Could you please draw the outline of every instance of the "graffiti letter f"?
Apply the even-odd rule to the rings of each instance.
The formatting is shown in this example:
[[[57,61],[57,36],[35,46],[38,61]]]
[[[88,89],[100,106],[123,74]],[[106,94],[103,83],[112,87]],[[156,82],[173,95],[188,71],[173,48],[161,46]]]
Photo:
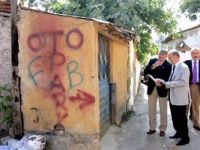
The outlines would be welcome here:
[[[29,75],[33,81],[33,82],[37,87],[38,84],[35,78],[36,75],[43,72],[44,71],[40,70],[33,74],[31,68],[32,68],[32,64],[37,61],[37,60],[42,58],[42,56],[38,56],[36,57],[29,63],[28,68]]]

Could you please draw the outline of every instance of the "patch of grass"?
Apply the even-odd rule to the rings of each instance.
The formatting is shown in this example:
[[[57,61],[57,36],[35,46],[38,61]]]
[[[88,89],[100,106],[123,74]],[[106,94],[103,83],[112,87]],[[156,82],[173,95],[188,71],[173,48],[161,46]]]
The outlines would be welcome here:
[[[126,111],[128,112],[123,112],[122,117],[122,122],[126,122],[127,121],[134,115],[135,115],[135,112],[133,111]]]

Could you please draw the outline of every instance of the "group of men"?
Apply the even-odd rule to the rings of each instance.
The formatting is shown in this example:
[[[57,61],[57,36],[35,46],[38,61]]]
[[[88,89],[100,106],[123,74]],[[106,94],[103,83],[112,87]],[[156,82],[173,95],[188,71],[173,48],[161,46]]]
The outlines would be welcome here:
[[[189,143],[190,141],[188,130],[188,112],[189,106],[191,106],[192,120],[194,129],[200,131],[200,110],[200,67],[200,49],[196,47],[191,49],[191,55],[192,59],[184,62],[180,62],[180,55],[177,50],[173,50],[169,51],[161,50],[158,55],[158,58],[154,58],[150,60],[148,64],[144,70],[144,75],[148,76],[148,87],[147,91],[148,97],[148,103],[149,125],[149,129],[146,134],[154,134],[156,131],[156,110],[157,100],[159,101],[160,115],[160,124],[159,128],[160,132],[160,136],[164,136],[167,128],[167,101],[169,101],[170,111],[171,109],[171,115],[173,126],[176,132],[174,135],[168,138],[180,138],[180,141],[175,145],[184,145]]]

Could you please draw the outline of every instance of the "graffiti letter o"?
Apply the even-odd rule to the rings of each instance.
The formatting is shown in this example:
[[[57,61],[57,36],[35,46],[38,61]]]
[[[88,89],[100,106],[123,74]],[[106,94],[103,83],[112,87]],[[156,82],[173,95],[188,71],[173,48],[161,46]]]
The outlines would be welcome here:
[[[79,29],[73,29],[69,31],[66,36],[66,43],[69,47],[73,49],[77,49],[80,48],[83,43],[83,35]],[[79,41],[77,41],[77,44],[73,44],[70,42],[70,38],[71,34],[74,34],[72,33],[77,34],[78,38],[79,36]]]
[[[31,34],[28,38],[28,44],[32,51],[38,52],[38,51],[44,47],[45,43],[45,38],[43,34],[38,34],[35,33]],[[38,43],[35,44],[34,39],[36,42],[36,39]]]

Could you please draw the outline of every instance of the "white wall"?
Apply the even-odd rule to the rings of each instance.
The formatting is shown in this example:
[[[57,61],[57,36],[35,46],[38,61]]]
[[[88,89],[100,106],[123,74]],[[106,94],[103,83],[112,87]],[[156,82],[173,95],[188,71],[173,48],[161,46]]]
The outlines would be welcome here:
[[[189,51],[184,52],[186,53],[180,52],[180,60],[183,61],[190,59],[191,59],[191,55],[190,51]]]
[[[168,50],[172,49],[176,49],[177,42],[178,44],[180,41],[184,41],[185,44],[190,48],[195,47],[199,47],[200,49],[200,27],[197,28],[192,30],[185,31],[183,34],[183,37],[179,39],[168,41],[170,42],[165,43],[161,43],[161,48]],[[184,61],[192,58],[191,57],[190,51],[185,51],[187,52],[180,52],[181,57],[181,61]]]
[[[140,78],[141,65],[140,64],[135,54],[136,50],[134,47],[133,41],[130,41],[129,44],[130,48],[129,49],[129,94],[128,103],[127,108],[128,106],[128,110],[134,110],[134,108],[133,108],[135,104],[135,98],[137,94],[139,86]]]

